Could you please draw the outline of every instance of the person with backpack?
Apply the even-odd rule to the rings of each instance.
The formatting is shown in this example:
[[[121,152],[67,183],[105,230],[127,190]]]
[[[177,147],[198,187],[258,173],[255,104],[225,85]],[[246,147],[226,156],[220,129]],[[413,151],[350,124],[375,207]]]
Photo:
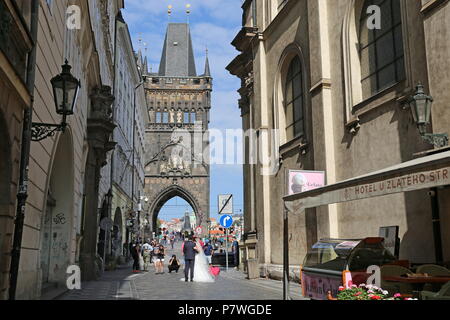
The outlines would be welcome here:
[[[142,254],[144,262],[144,271],[148,272],[149,270],[149,266],[151,262],[151,257],[152,259],[151,252],[153,251],[153,247],[151,245],[146,242],[142,247]]]

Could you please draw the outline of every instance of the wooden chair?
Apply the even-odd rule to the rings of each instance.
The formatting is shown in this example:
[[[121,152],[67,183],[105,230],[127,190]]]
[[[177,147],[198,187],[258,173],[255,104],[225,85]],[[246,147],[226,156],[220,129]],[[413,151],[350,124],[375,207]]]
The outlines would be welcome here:
[[[427,265],[422,265],[417,268],[417,273],[424,273],[428,274],[432,276],[446,276],[450,277],[450,270],[447,269],[447,268],[437,265],[429,264]]]
[[[424,300],[450,300],[450,282],[447,282],[441,289],[439,292],[422,291],[421,294],[421,299]]]
[[[410,273],[412,273],[411,270],[397,265],[385,265],[380,268],[381,274],[381,288],[388,291],[392,295],[397,293],[406,294],[412,294],[414,290],[412,285],[407,283],[403,283],[388,281],[383,280],[384,277],[389,276],[401,276]]]
[[[423,274],[427,274],[431,276],[443,276],[450,277],[450,272],[447,268],[437,265],[430,264],[426,265],[422,265],[417,268],[417,273]],[[442,285],[438,284],[426,284],[424,287],[424,291],[428,291],[437,292],[442,288]]]

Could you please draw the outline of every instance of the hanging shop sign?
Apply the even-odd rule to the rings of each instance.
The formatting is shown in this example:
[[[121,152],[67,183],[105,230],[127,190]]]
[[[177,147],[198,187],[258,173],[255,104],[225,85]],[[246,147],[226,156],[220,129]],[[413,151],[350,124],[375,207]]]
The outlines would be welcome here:
[[[288,170],[287,177],[287,194],[290,195],[301,193],[320,188],[325,186],[325,172],[321,171],[312,171],[292,170]]]

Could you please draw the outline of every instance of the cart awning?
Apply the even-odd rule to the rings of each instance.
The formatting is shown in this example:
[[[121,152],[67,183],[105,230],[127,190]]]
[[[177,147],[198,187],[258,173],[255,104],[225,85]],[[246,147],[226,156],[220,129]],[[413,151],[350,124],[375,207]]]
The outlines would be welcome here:
[[[450,185],[450,150],[420,158],[410,161],[378,171],[313,190],[302,193],[287,196],[283,198],[288,207],[294,209],[290,211],[299,213],[305,209],[326,205],[376,197],[405,192],[432,188],[441,186]]]

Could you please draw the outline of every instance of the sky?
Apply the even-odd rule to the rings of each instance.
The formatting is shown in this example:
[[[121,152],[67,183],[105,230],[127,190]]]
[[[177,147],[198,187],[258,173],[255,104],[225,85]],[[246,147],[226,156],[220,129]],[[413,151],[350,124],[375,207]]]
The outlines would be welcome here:
[[[228,73],[225,67],[239,54],[230,43],[240,30],[242,22],[242,0],[125,0],[124,18],[129,26],[135,50],[142,49],[143,54],[147,56],[149,65],[153,72],[158,72],[166,30],[168,22],[183,23],[189,20],[198,74],[202,74],[204,70],[206,49],[207,48],[214,85],[213,91],[210,129],[218,129],[223,131],[227,129],[241,129],[242,125],[238,103],[239,95],[237,91],[240,86],[240,80]],[[217,194],[233,194],[234,202],[234,213],[241,213],[243,209],[243,174],[241,165],[211,165],[210,215],[217,218]],[[188,204],[180,198],[175,198],[165,204],[160,213],[159,218],[165,220],[181,217],[186,210],[192,210]],[[191,4],[191,13],[188,19],[186,12],[186,4]],[[170,20],[167,12],[169,4],[173,6]]]

